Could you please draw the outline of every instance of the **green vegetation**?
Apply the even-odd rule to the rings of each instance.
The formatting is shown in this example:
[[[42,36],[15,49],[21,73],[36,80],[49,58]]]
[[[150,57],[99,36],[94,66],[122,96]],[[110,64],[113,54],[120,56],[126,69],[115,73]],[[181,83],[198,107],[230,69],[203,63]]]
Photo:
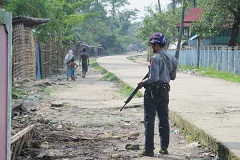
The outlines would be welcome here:
[[[103,127],[106,129],[108,129],[112,127],[112,125],[106,123],[102,125],[104,126]]]
[[[119,92],[123,95],[128,96],[126,97],[130,96],[134,89],[128,85],[120,83],[120,85],[121,87]],[[141,92],[137,92],[135,96],[136,97],[143,97],[142,93]]]
[[[52,90],[51,89],[51,88],[44,86],[42,86],[38,88],[37,91],[43,93],[47,93],[45,94],[50,95]]]
[[[192,142],[196,140],[197,140],[196,136],[193,135],[188,132],[190,131],[185,130],[187,129],[181,128],[179,131],[180,134],[184,136],[187,140],[188,143]],[[177,127],[179,127],[178,125]]]
[[[102,75],[103,74],[105,75],[99,80],[106,81],[116,82],[119,88],[120,88],[119,93],[127,97],[130,96],[134,89],[135,88],[133,88],[124,82],[122,81],[112,73],[107,71],[108,70],[103,69],[97,62],[96,59],[90,59],[90,65],[100,71],[101,71]],[[143,97],[142,93],[140,92],[136,92],[138,93],[134,96],[137,97]]]
[[[131,61],[135,62],[137,61],[133,58],[135,57],[127,57],[127,59]]]
[[[211,68],[199,68],[191,66],[180,66],[179,69],[182,70],[193,70],[203,76],[207,76],[209,77],[223,79],[227,81],[236,82],[240,82],[240,74],[233,74],[228,72],[218,71]]]
[[[240,22],[238,18],[240,15],[240,5],[239,1],[235,0],[201,0],[199,4],[201,8],[204,8],[202,15],[201,13],[201,18],[197,21],[191,26],[192,32],[197,34],[201,37],[206,38],[211,37],[217,35],[224,30],[229,27],[232,31],[228,46],[236,46],[238,43],[238,34],[239,30]]]
[[[23,97],[23,93],[21,89],[14,87],[12,87],[12,98],[15,99],[22,99]]]
[[[93,112],[85,112],[85,115],[93,115]]]
[[[99,80],[103,80],[114,81],[118,81],[118,79],[113,73],[109,72],[108,72]]]
[[[76,44],[77,41],[83,41],[89,44],[103,47],[106,54],[113,53],[123,53],[128,50],[130,45],[134,49],[146,47],[146,41],[150,35],[154,32],[160,31],[166,34],[169,43],[176,42],[178,37],[178,31],[175,27],[180,24],[181,18],[181,7],[182,0],[171,1],[167,8],[163,10],[159,7],[155,6],[146,6],[147,13],[142,22],[135,21],[138,17],[139,10],[137,8],[133,9],[126,9],[129,4],[128,0],[104,0],[100,1],[96,0],[43,0],[13,0],[6,5],[6,10],[13,13],[13,16],[26,16],[36,18],[49,18],[49,21],[43,25],[37,25],[34,30],[35,38],[41,42],[49,42],[49,40],[56,40],[56,42],[63,42],[61,47],[66,47],[67,43],[70,42]],[[186,13],[193,7],[205,8],[201,19],[192,26],[192,31],[202,37],[207,37],[215,35],[219,33],[223,30],[225,25],[228,24],[232,27],[233,32],[230,44],[235,45],[237,39],[240,22],[238,20],[240,13],[240,3],[236,0],[186,0],[185,6],[186,8]],[[183,40],[188,38],[183,36]]]
[[[195,72],[201,75],[201,76],[205,76],[215,78],[221,79],[232,82],[240,82],[240,74],[235,74],[227,72],[219,71],[212,68],[198,68],[194,66],[183,66],[179,65],[178,69],[180,70],[191,71]],[[134,62],[136,62],[134,58],[135,57],[128,57],[128,59]]]
[[[196,137],[194,135],[188,134],[186,136],[188,142],[192,142],[196,140]]]
[[[122,81],[112,73],[111,72],[107,72],[100,80],[106,80],[110,81],[115,82],[118,84],[119,88],[120,88],[119,93],[127,97],[130,96],[134,89],[135,88],[133,88],[124,82]],[[140,93],[142,92],[136,92],[138,93],[134,96],[137,97],[141,97],[144,96]]]
[[[138,35],[136,36],[146,43],[146,41],[151,34],[155,32],[160,32],[160,31],[166,35],[169,43],[175,42],[177,41],[178,33],[177,29],[173,29],[180,23],[180,18],[181,12],[180,8],[177,9],[175,14],[173,14],[171,9],[162,12],[156,11],[155,12],[152,8],[148,8],[148,15],[144,18],[143,23],[138,29],[136,34]],[[157,25],[160,24],[162,25]]]
[[[90,58],[90,66],[95,68],[100,71],[101,71],[102,75],[103,74],[107,73],[107,70],[106,70],[99,65],[96,60],[98,59],[94,58],[92,58],[94,59]]]
[[[67,43],[70,42],[75,44],[79,41],[83,41],[91,45],[103,47],[106,54],[111,53],[124,53],[128,48],[129,44],[133,44],[143,48],[142,42],[135,37],[136,30],[140,24],[138,22],[132,23],[134,19],[136,19],[138,11],[137,9],[126,9],[126,5],[129,4],[128,0],[120,0],[116,1],[110,0],[97,1],[91,0],[42,0],[13,0],[8,4],[6,6],[6,10],[13,13],[13,17],[20,16],[24,16],[36,18],[49,18],[49,21],[43,25],[37,25],[34,30],[35,38],[41,42],[49,42],[50,39],[59,42],[63,42],[61,47],[66,47]],[[109,7],[111,7],[112,11],[109,11]]]
[[[33,85],[33,87],[12,87],[12,98],[15,99],[26,99],[34,93],[36,92],[40,94],[46,93],[44,94],[50,95],[52,91],[52,88],[51,88],[44,84],[40,84],[38,85]],[[43,98],[41,97],[37,97],[41,100]]]

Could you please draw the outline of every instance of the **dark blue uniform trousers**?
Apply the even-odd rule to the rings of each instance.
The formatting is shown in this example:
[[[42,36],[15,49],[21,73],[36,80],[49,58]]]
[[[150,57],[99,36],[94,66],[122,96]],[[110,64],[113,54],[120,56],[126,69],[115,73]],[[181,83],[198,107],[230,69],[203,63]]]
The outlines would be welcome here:
[[[144,95],[144,115],[145,135],[145,150],[150,151],[154,150],[154,125],[155,121],[156,113],[158,114],[159,124],[158,124],[160,140],[160,147],[163,149],[167,149],[169,144],[169,134],[170,130],[168,118],[168,114],[169,110],[168,111],[169,97],[169,93],[165,96],[151,97],[151,91],[148,89],[146,89]]]

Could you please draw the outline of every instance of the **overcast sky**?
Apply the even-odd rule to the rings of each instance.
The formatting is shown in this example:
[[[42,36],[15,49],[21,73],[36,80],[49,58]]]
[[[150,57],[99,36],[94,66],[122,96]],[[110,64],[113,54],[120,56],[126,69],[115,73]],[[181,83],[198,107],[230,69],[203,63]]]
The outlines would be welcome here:
[[[144,15],[144,7],[148,6],[152,6],[153,8],[157,3],[158,5],[158,0],[129,0],[127,1],[131,4],[129,6],[125,6],[129,9],[131,9],[138,8],[136,9],[140,10],[139,17],[143,17]],[[162,9],[166,8],[166,6],[170,3],[171,3],[172,0],[161,0],[160,3],[161,3],[161,7]]]

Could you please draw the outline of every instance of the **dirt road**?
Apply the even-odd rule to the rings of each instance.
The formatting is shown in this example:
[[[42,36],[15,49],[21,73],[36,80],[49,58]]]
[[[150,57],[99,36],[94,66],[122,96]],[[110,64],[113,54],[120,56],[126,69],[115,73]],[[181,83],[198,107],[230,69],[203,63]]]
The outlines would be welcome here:
[[[155,128],[155,155],[153,158],[147,157],[140,157],[139,154],[143,148],[144,142],[143,110],[141,106],[137,105],[127,108],[120,112],[119,108],[123,105],[126,98],[118,93],[119,87],[111,81],[100,81],[103,75],[91,66],[86,78],[81,78],[80,71],[77,71],[77,77],[76,81],[66,81],[64,74],[45,80],[51,85],[46,87],[51,89],[51,95],[43,94],[39,99],[37,110],[27,114],[29,118],[28,122],[36,125],[36,133],[33,138],[32,147],[25,149],[22,155],[17,158],[33,160],[37,159],[48,160],[73,160],[98,159],[102,160],[115,159],[163,159],[182,160],[186,159],[197,160],[206,160],[215,159],[215,156],[207,149],[198,148],[201,145],[194,141],[188,142],[187,140],[173,124],[171,126],[169,156],[158,155],[159,145],[159,140],[157,130]]]

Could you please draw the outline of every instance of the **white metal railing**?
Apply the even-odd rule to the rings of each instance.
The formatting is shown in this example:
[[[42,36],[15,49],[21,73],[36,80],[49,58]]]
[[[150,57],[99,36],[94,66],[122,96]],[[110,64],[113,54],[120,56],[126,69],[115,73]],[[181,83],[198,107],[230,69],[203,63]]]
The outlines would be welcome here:
[[[240,74],[240,47],[230,47],[215,46],[211,47],[203,47],[200,49],[199,60],[199,67],[208,68],[210,67],[217,70],[222,71],[228,72],[236,74]],[[193,48],[182,49],[180,50],[179,57],[179,64],[185,66],[196,66],[197,64],[197,59],[198,51],[196,47],[191,47]],[[175,54],[176,50],[168,50],[168,53],[173,54]]]

